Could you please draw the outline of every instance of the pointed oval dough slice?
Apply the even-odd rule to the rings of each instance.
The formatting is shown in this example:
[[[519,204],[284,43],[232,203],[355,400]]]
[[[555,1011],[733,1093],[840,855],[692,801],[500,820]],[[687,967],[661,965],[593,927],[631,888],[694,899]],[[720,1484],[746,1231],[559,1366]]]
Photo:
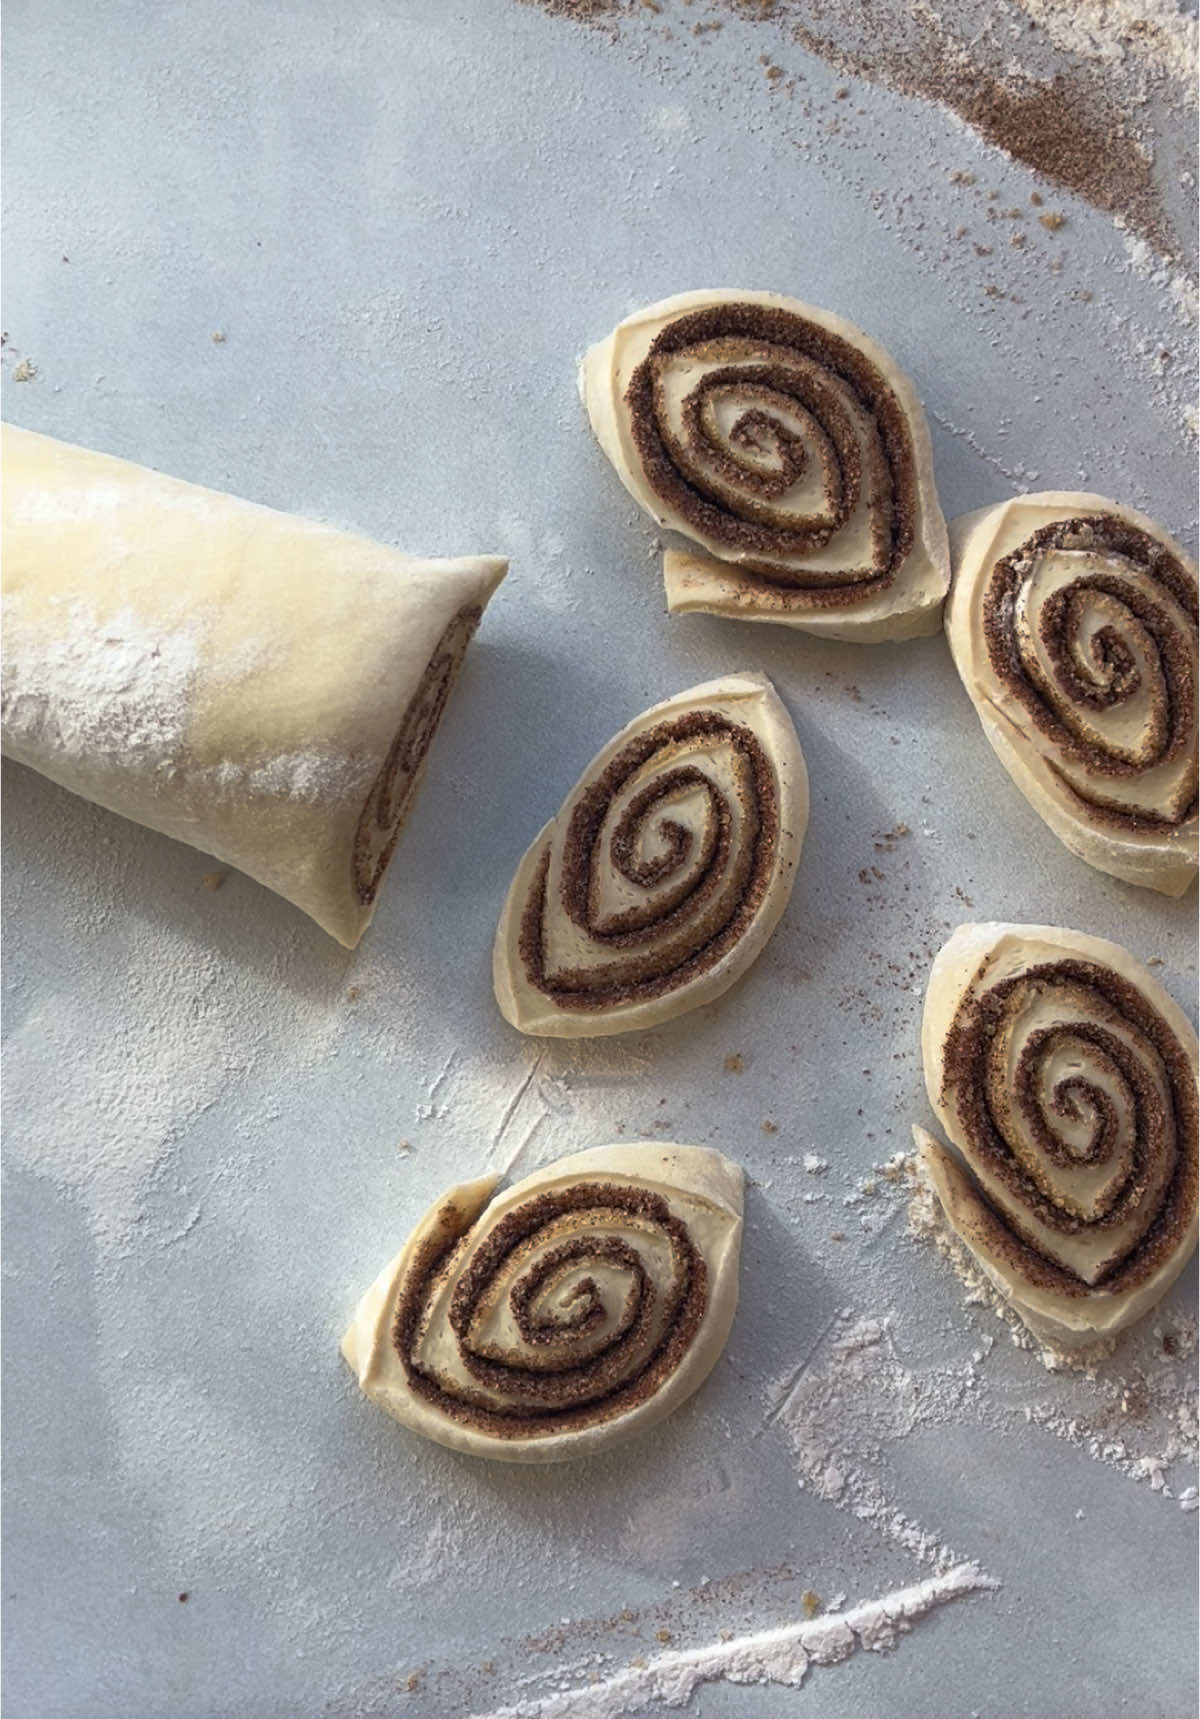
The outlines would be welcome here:
[[[1189,1259],[1197,1237],[1197,1039],[1184,1013],[1136,959],[1116,943],[1054,927],[991,923],[960,926],[937,956],[930,975],[921,1035],[929,1099],[958,1156],[921,1129],[913,1130],[948,1221],[1034,1333],[1058,1348],[1082,1347],[1122,1330],[1156,1304]]]
[[[1197,576],[1195,564],[1152,519],[1100,496],[1073,491],[1030,494],[960,517],[950,527],[955,579],[946,611],[946,631],[959,672],[993,748],[1026,798],[1071,852],[1105,873],[1169,895],[1181,895],[1197,875]]]
[[[701,1385],[723,1349],[736,1309],[742,1220],[742,1171],[713,1150],[659,1142],[601,1147],[566,1157],[501,1192],[493,1175],[454,1187],[438,1201],[364,1297],[340,1347],[365,1394],[404,1425],[450,1448],[509,1461],[550,1462],[591,1454],[661,1420]]]
[[[482,610],[507,570],[503,559],[419,560],[363,539],[10,426],[3,427],[4,752],[88,800],[219,857],[293,902],[344,945],[356,944],[373,914],[377,892],[425,766],[427,752]]]
[[[652,1026],[717,997],[738,979],[763,948],[787,904],[809,813],[805,763],[789,716],[767,678],[738,673],[691,689],[655,706],[634,720],[596,757],[569,795],[557,817],[540,832],[518,867],[501,918],[492,958],[495,993],[504,1017],[524,1032],[559,1038],[605,1035]]]
[[[689,550],[666,549],[664,571],[670,612],[698,610],[795,626],[818,634],[865,643],[937,632],[950,575],[946,529],[934,485],[929,430],[914,386],[880,345],[845,319],[778,294],[719,289],[680,294],[635,313],[584,356],[579,385],[595,434],[626,488],[659,524],[689,540]]]

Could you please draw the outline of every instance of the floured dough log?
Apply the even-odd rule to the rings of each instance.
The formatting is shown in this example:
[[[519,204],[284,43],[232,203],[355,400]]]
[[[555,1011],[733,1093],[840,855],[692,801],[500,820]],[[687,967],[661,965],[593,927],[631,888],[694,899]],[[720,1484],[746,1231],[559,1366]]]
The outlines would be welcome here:
[[[948,538],[934,483],[929,432],[913,385],[881,346],[844,319],[778,294],[730,290],[688,292],[650,306],[625,320],[584,357],[579,384],[594,432],[628,491],[658,523],[689,541],[689,550],[666,549],[664,571],[670,612],[698,610],[793,626],[830,637],[868,643],[938,632],[949,579]]]
[[[518,867],[499,925],[493,956],[494,989],[504,1017],[523,1032],[552,1037],[601,1036],[655,1025],[717,997],[739,978],[762,950],[788,902],[808,818],[808,783],[804,760],[788,713],[765,676],[740,673],[695,687],[653,707],[634,720],[593,760],[554,820],[540,832]]]
[[[913,1130],[948,1220],[1000,1291],[1038,1336],[1060,1349],[1086,1347],[1123,1329],[1154,1306],[1181,1271],[1197,1242],[1197,1039],[1185,1015],[1138,961],[1116,943],[1054,927],[990,923],[960,926],[934,961],[927,992],[922,1035],[926,1084],[933,1109],[960,1157],[920,1129]]]
[[[661,1420],[699,1387],[721,1354],[735,1314],[742,1221],[742,1172],[710,1149],[659,1143],[605,1146],[564,1158],[498,1194],[498,1177],[488,1176],[448,1189],[364,1297],[340,1347],[366,1395],[403,1424],[446,1446],[507,1461],[550,1462],[593,1453]]]
[[[376,896],[468,642],[507,565],[501,559],[420,560],[354,536],[6,425],[3,432],[3,751],[63,786],[131,819],[211,853],[293,902],[344,945],[356,945],[372,915]]]
[[[945,625],[955,662],[995,751],[1026,798],[1070,851],[1104,873],[1171,895],[1181,895],[1197,875],[1199,821],[1197,807],[1197,572],[1181,548],[1149,518],[1099,496],[1072,492],[1030,494],[963,516],[951,528],[955,574]]]

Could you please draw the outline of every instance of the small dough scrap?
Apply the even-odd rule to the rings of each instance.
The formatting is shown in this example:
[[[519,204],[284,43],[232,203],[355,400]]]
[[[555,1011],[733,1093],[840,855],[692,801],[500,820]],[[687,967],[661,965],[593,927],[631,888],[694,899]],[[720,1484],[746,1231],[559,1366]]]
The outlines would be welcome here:
[[[551,1462],[593,1454],[658,1422],[695,1391],[711,1371],[726,1342],[737,1304],[743,1177],[739,1167],[708,1148],[649,1142],[602,1147],[566,1157],[500,1192],[496,1175],[453,1187],[438,1201],[364,1296],[340,1348],[366,1396],[404,1425],[453,1449],[513,1462]]]
[[[956,665],[993,748],[1022,793],[1071,852],[1104,873],[1176,897],[1197,877],[1199,825],[1197,796],[1197,569],[1181,548],[1150,518],[1095,494],[1046,491],[1020,497],[958,518],[950,528],[955,577],[946,613],[946,631]]]
[[[298,906],[341,943],[353,947],[364,931],[469,641],[508,564],[499,557],[420,561],[364,539],[7,425],[3,428],[4,681],[2,751],[71,791],[238,868]]]
[[[928,428],[916,390],[883,347],[843,318],[779,294],[719,289],[682,293],[631,315],[583,357],[579,384],[594,432],[629,493],[660,525],[688,540],[689,549],[666,548],[664,572],[670,612],[706,611],[752,621],[780,623],[832,638],[868,643],[937,633],[950,575],[946,527],[936,493]]]
[[[1158,1302],[1190,1258],[1197,1239],[1197,1037],[1185,1015],[1141,963],[1119,945],[1078,932],[1045,926],[983,923],[958,928],[933,963],[925,1003],[922,1044],[928,1096],[955,1152],[918,1127],[913,1130],[921,1156],[949,1222],[1003,1296],[1039,1338],[1062,1351],[1092,1347],[1140,1318]]]
[[[539,833],[517,869],[499,924],[492,960],[496,998],[506,1019],[525,1033],[570,1039],[648,1028],[714,999],[738,979],[762,950],[787,904],[808,819],[808,782],[804,759],[787,711],[767,678],[743,672],[695,687],[651,708],[624,728],[590,764],[554,820]]]

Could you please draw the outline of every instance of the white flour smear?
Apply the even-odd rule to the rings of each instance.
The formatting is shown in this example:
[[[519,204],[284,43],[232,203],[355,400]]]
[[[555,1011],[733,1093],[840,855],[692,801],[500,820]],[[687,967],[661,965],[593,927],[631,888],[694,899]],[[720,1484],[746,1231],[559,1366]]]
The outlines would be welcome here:
[[[827,1666],[843,1661],[861,1648],[878,1652],[893,1648],[915,1621],[935,1607],[968,1593],[997,1586],[973,1564],[962,1563],[916,1584],[842,1611],[695,1647],[664,1652],[590,1684],[521,1700],[474,1719],[613,1719],[642,1710],[654,1701],[673,1708],[685,1707],[699,1686],[715,1681],[798,1688],[812,1666]]]
[[[1047,1372],[1001,1369],[994,1336],[985,1330],[967,1358],[935,1365],[907,1355],[909,1336],[896,1307],[867,1317],[844,1308],[800,1367],[785,1373],[768,1388],[765,1424],[780,1426],[794,1455],[800,1486],[859,1519],[937,1571],[961,1560],[936,1531],[909,1518],[896,1504],[888,1456],[908,1435],[943,1427],[973,1426],[1004,1434],[1018,1421],[1056,1437],[1189,1513],[1197,1509],[1197,1323],[1190,1314],[1161,1311],[1123,1338],[1116,1357],[1081,1363],[1043,1349],[980,1271],[942,1218],[940,1206],[914,1160],[906,1160],[910,1233],[949,1261],[966,1288],[966,1303],[984,1308],[1000,1322],[1012,1346],[1039,1356]],[[895,1172],[899,1160],[892,1159],[881,1173]]]

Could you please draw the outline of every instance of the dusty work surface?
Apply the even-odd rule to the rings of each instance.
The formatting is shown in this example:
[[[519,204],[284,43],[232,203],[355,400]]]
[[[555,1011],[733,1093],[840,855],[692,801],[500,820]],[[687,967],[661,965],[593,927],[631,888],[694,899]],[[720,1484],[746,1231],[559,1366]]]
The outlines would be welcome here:
[[[1055,921],[1126,941],[1190,1007],[1194,910],[1094,875],[1060,848],[996,764],[940,638],[894,647],[830,646],[778,629],[665,615],[654,537],[593,443],[575,392],[575,356],[639,303],[699,285],[771,287],[840,311],[875,333],[918,380],[947,515],[1032,487],[1091,487],[1142,507],[1195,543],[1192,345],[1190,23],[1167,0],[928,7],[729,3],[523,6],[514,1],[10,0],[7,12],[6,415],[23,424],[426,553],[503,551],[513,566],[482,627],[369,935],[355,956],[237,874],[206,888],[213,864],[6,766],[5,1719],[280,1719],[505,1713],[599,1719],[687,1692],[704,1719],[1189,1715],[1195,1711],[1195,1271],[1093,1376],[1053,1373],[910,1227],[903,1165],[912,1120],[927,1121],[916,1034],[928,961],[951,927],[970,917]],[[646,1135],[717,1145],[750,1175],[742,1302],[727,1352],[699,1396],[659,1429],[608,1458],[534,1472],[461,1459],[405,1433],[361,1399],[335,1345],[359,1294],[443,1186],[493,1165],[519,1173],[574,1148]],[[792,713],[812,772],[813,817],[790,910],[750,977],[717,1004],[646,1035],[576,1046],[526,1041],[503,1024],[490,993],[489,942],[516,859],[599,745],[652,700],[737,667],[771,674]]]

